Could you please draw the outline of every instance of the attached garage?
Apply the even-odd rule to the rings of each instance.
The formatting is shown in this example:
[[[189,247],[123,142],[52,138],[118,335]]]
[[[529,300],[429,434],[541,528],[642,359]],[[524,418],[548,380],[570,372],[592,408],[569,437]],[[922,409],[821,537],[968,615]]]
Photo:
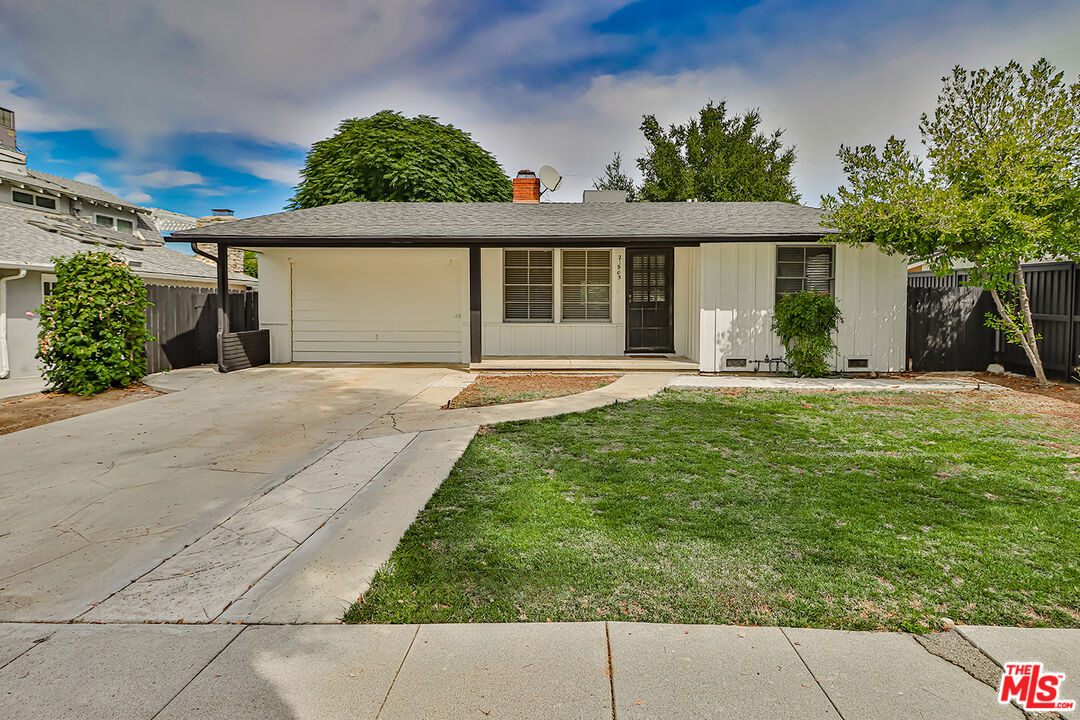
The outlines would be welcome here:
[[[262,267],[287,261],[291,275],[291,357],[293,361],[346,362],[428,362],[451,363],[468,362],[468,250],[411,248],[405,249],[366,248],[361,250],[279,251],[265,254]]]

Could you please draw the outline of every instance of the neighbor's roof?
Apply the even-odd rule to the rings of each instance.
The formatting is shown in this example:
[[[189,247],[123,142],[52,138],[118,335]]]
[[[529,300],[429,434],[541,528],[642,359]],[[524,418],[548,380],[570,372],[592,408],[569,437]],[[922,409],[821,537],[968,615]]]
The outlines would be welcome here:
[[[158,229],[163,233],[171,233],[183,230],[192,229],[198,227],[198,218],[159,208],[149,208],[152,217]]]
[[[437,239],[693,238],[741,238],[799,236],[822,236],[832,231],[820,227],[821,210],[783,202],[689,203],[578,203],[568,204],[351,202],[266,215],[177,233],[177,237],[247,240],[264,239],[376,239],[380,238]]]
[[[147,210],[122,199],[108,192],[97,186],[45,173],[27,168],[25,174],[5,169],[0,170],[0,178],[10,182],[28,186],[33,189],[46,190],[95,201],[121,207],[137,212],[148,212]]]
[[[105,250],[124,257],[137,274],[150,278],[210,282],[216,281],[216,267],[165,246],[159,233],[143,216],[139,217],[139,229],[143,239],[82,221],[69,216],[12,206],[2,205],[0,209],[0,267],[9,267],[48,270],[53,267],[52,258],[95,250]],[[258,282],[244,274],[230,273],[230,280],[251,284]]]

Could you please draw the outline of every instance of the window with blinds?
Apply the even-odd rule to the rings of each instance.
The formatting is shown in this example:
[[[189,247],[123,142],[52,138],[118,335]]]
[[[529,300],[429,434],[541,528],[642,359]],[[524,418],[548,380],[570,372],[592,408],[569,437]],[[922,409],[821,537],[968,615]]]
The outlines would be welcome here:
[[[832,246],[777,246],[776,299],[803,291],[833,294],[834,280],[834,255]]]
[[[611,321],[611,250],[563,250],[561,270],[562,293],[561,298],[561,317],[563,322],[588,321]]]
[[[504,250],[504,320],[508,322],[553,321],[553,250]]]

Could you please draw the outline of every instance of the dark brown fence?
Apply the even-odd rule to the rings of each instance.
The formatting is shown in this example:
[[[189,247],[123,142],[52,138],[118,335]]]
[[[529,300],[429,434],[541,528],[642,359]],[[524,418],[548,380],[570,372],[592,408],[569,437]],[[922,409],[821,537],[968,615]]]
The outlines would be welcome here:
[[[214,289],[204,288],[147,285],[148,297],[153,304],[147,311],[147,327],[156,340],[147,344],[147,372],[151,373],[203,364],[217,363],[216,335],[217,331],[217,293]],[[258,291],[231,291],[229,305],[230,331],[239,332],[258,330]]]
[[[914,370],[982,370],[991,362],[999,362],[1012,371],[1031,374],[1032,368],[1020,346],[1009,342],[997,332],[985,327],[985,314],[996,311],[988,292],[961,285],[967,276],[962,272],[944,277],[935,277],[931,272],[910,273],[908,281],[908,353]],[[1035,329],[1041,337],[1039,348],[1047,374],[1060,379],[1075,379],[1080,365],[1080,267],[1074,262],[1025,265]]]

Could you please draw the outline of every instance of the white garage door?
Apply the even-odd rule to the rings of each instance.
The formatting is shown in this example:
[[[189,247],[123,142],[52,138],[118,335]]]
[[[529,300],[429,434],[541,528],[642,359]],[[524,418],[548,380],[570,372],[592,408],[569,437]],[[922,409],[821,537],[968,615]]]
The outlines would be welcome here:
[[[355,362],[462,362],[468,359],[464,346],[467,318],[467,250],[407,249],[362,249],[313,251],[294,258],[292,270],[292,348],[294,361]]]

